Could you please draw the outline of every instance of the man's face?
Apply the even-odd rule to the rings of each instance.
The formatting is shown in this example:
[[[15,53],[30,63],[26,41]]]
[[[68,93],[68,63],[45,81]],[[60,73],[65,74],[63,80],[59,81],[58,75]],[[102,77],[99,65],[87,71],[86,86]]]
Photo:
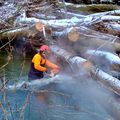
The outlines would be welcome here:
[[[43,56],[46,56],[47,52],[45,49],[42,53]]]

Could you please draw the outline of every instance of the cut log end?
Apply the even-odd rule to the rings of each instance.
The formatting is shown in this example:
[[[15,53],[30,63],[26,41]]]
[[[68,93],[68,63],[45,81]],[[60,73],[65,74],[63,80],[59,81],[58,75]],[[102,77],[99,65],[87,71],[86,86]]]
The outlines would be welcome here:
[[[68,34],[68,39],[73,42],[76,42],[79,38],[79,34],[77,30],[75,29],[77,28],[72,28],[70,32]]]
[[[41,31],[43,31],[43,27],[45,26],[43,23],[39,22],[38,21],[35,25],[36,30]]]

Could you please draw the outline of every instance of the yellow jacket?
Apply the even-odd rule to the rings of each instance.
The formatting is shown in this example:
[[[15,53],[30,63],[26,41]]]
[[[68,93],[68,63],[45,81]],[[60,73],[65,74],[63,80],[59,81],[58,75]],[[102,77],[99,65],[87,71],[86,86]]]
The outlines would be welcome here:
[[[39,71],[45,72],[47,68],[43,65],[45,65],[51,68],[51,69],[55,69],[59,68],[57,65],[48,60],[43,58],[38,52],[33,58],[32,61],[33,64],[34,62],[34,68]]]

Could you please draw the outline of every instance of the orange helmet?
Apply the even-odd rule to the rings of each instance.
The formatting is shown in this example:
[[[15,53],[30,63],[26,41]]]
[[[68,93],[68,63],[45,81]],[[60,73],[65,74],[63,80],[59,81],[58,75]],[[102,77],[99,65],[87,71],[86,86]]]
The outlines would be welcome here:
[[[41,52],[45,51],[49,52],[50,50],[50,49],[47,45],[43,45],[40,47],[40,51],[43,51]]]

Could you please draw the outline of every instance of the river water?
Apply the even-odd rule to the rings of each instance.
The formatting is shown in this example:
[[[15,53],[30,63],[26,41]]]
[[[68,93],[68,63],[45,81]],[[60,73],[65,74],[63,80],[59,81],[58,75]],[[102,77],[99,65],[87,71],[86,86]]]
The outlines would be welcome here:
[[[61,73],[61,82],[56,83],[52,83],[48,85],[41,88],[35,92],[33,92],[30,90],[22,91],[24,90],[15,90],[11,91],[9,90],[5,90],[0,92],[0,101],[2,104],[0,108],[0,120],[115,120],[119,119],[119,117],[117,113],[115,113],[117,109],[114,105],[112,101],[116,102],[116,96],[111,92],[97,82],[84,74],[80,75],[76,77],[71,74],[66,74],[62,72]],[[0,74],[3,78],[3,74],[6,80],[9,80],[8,85],[23,81],[23,80],[27,81],[27,75],[29,68],[31,58],[24,59],[21,57],[15,56],[15,58],[9,62],[9,64],[3,69],[5,70],[0,70]],[[4,65],[7,61],[7,55],[2,53],[0,56],[0,67]]]

